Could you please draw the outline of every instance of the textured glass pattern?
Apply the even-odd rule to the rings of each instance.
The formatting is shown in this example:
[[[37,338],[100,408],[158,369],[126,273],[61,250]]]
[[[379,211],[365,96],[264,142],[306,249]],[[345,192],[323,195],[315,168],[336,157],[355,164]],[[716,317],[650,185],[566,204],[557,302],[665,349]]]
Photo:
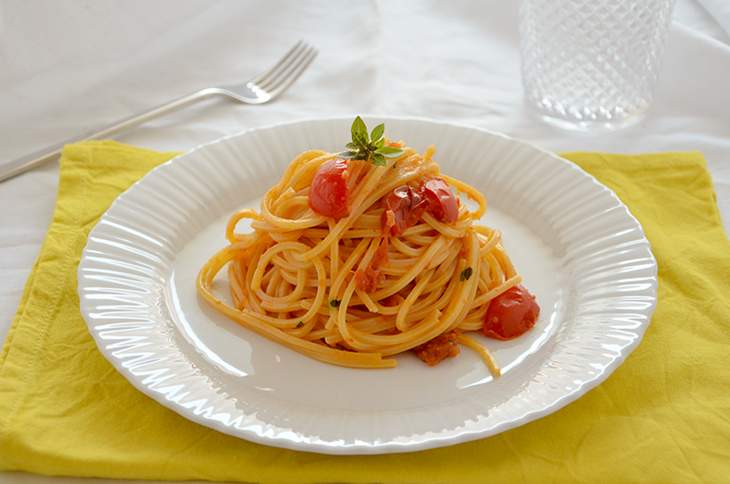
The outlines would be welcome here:
[[[549,121],[579,129],[597,126],[616,127],[638,120],[650,104],[661,63],[665,39],[675,0],[524,0],[520,12],[520,26],[522,57],[522,74],[527,102]]]

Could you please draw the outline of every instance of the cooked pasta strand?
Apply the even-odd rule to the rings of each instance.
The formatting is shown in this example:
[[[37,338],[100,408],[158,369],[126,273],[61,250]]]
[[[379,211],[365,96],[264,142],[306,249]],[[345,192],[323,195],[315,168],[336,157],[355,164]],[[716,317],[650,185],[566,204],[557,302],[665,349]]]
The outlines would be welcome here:
[[[201,297],[235,322],[285,346],[323,362],[355,368],[392,368],[397,360],[386,357],[411,350],[451,330],[478,331],[491,301],[521,281],[501,242],[499,231],[473,223],[486,212],[487,200],[478,190],[459,180],[443,175],[433,159],[434,149],[430,146],[423,155],[408,147],[398,159],[388,159],[385,167],[354,159],[348,167],[349,215],[337,220],[315,213],[308,203],[309,191],[318,168],[337,155],[316,150],[304,152],[292,161],[279,182],[264,195],[259,212],[247,209],[233,213],[224,232],[229,245],[212,256],[201,269],[196,283]],[[398,187],[417,184],[428,177],[439,177],[477,203],[474,213],[461,204],[452,224],[425,212],[398,236],[385,236],[386,211],[381,200]],[[472,338],[460,333],[456,341],[476,351],[495,378],[501,373],[490,353]],[[214,293],[212,287],[216,276],[226,265],[232,305]],[[252,232],[236,232],[237,225],[244,219],[250,220]],[[371,277],[372,287],[361,286],[358,277]]]

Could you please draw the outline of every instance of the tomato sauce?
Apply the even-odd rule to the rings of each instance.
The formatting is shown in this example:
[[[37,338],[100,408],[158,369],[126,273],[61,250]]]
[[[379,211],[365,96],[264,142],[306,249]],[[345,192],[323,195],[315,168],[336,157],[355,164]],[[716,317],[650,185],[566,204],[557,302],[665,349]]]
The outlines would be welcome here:
[[[413,349],[413,350],[420,359],[430,366],[435,366],[446,358],[454,357],[460,354],[460,350],[457,340],[459,333],[456,329],[442,334]]]

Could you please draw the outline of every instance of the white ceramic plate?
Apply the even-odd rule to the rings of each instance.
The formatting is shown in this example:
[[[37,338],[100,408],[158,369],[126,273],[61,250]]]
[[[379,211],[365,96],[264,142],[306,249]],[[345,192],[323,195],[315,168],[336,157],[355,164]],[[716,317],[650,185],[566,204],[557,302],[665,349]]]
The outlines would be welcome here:
[[[249,131],[202,146],[160,166],[119,197],[91,232],[78,269],[78,288],[81,310],[102,354],[138,389],[187,418],[226,433],[267,445],[334,454],[362,454],[413,451],[486,437],[552,413],[603,381],[639,343],[653,313],[656,297],[656,264],[640,225],[611,191],[568,161],[527,144],[485,130],[424,120],[395,118],[367,118],[369,126],[385,120],[387,133],[421,150],[434,143],[442,171],[471,183],[486,195],[491,205],[482,223],[502,229],[505,246],[528,287],[537,297],[542,309],[536,328],[514,342],[485,341],[505,373],[495,381],[475,354],[465,348],[460,356],[430,369],[410,354],[399,357],[396,370],[362,370],[341,368],[314,361],[244,329],[208,308],[196,295],[194,279],[204,260],[225,244],[224,227],[229,214],[240,207],[258,207],[258,201],[297,153],[314,147],[337,152],[348,140],[351,118],[298,121]]]

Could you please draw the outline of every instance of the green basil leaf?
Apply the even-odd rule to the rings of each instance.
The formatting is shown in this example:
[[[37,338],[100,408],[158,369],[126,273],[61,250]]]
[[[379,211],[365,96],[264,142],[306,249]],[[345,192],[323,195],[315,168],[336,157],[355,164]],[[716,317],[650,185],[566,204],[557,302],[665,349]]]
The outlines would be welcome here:
[[[382,123],[373,128],[373,129],[370,137],[373,142],[380,140],[383,136],[385,127]]]
[[[355,159],[359,153],[355,151],[344,151],[337,154],[340,158],[347,159]]]
[[[358,115],[353,122],[351,129],[353,141],[357,143],[359,139],[363,139],[367,145],[368,140],[368,136],[367,127],[362,119]]]
[[[380,148],[379,147],[378,152],[382,154],[402,154],[403,150],[399,148],[390,146],[384,146]]]
[[[467,267],[462,271],[460,275],[460,279],[462,282],[470,279],[471,276],[473,272],[473,270],[471,267]]]
[[[380,154],[376,153],[375,152],[372,156],[372,163],[378,166],[385,166],[386,164],[386,160],[384,156]]]
[[[353,137],[352,140],[357,149],[367,149],[368,143],[367,137],[363,137],[362,133],[356,132],[358,133],[353,133]],[[364,135],[367,136],[367,133]]]

